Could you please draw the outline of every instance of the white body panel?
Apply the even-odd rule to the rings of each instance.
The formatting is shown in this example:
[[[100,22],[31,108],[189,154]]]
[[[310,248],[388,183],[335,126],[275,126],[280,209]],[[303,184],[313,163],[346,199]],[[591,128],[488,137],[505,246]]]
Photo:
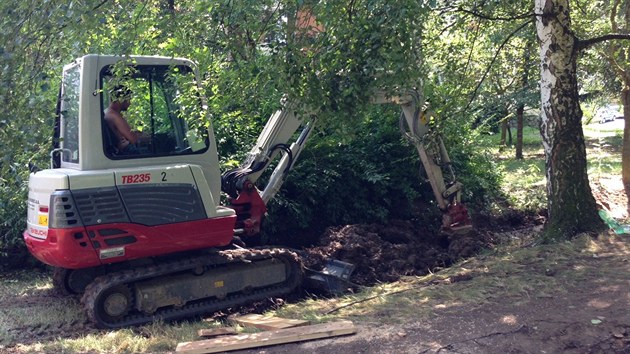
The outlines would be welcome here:
[[[163,184],[186,184],[196,186],[202,200],[206,215],[210,218],[234,215],[234,209],[219,206],[213,198],[201,167],[197,165],[179,164],[171,164],[167,165],[83,171],[75,169],[64,168],[40,171],[32,174],[29,179],[29,196],[28,200],[27,229],[31,236],[42,239],[46,239],[48,227],[48,213],[51,194],[58,190],[70,190],[75,191],[84,189],[113,187],[118,186],[148,184],[156,185]]]
[[[42,171],[36,174],[31,174],[29,178],[29,188],[27,212],[27,230],[30,235],[36,238],[42,239],[46,239],[48,227],[48,214],[50,198],[51,193],[56,190],[69,189],[69,182],[68,175],[61,170],[50,170]]]

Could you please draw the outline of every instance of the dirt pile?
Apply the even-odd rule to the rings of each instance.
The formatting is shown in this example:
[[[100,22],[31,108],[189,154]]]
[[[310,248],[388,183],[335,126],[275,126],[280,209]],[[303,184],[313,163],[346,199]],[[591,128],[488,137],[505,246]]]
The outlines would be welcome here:
[[[319,240],[319,245],[305,249],[304,263],[307,267],[317,270],[322,269],[328,259],[335,259],[354,264],[356,268],[351,278],[354,283],[367,286],[382,282],[389,282],[394,281],[405,275],[423,275],[434,269],[447,266],[457,260],[473,255],[488,243],[486,239],[481,233],[474,232],[464,235],[453,236],[449,238],[427,230],[409,221],[393,221],[386,225],[372,224],[347,225],[328,229]]]

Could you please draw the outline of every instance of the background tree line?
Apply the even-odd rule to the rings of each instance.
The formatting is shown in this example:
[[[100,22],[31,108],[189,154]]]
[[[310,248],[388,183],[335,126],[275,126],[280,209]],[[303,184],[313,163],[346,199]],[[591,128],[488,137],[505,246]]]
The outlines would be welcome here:
[[[465,198],[476,214],[490,211],[501,199],[494,164],[475,144],[480,135],[503,128],[506,134],[509,120],[515,120],[520,128],[528,111],[542,107],[539,89],[542,31],[548,19],[573,20],[564,24],[578,45],[572,48],[581,90],[622,97],[625,104],[629,93],[628,42],[618,40],[629,34],[630,0],[591,1],[581,0],[492,1],[484,0],[439,1],[387,0],[354,1],[272,0],[245,2],[226,0],[89,0],[67,1],[42,0],[0,4],[0,64],[0,256],[10,257],[23,248],[20,237],[25,225],[28,163],[47,166],[53,118],[62,65],[86,53],[182,56],[198,62],[224,169],[237,165],[285,94],[318,108],[319,129],[271,209],[267,229],[268,237],[338,224],[416,217],[433,226],[438,216],[431,204],[431,193],[418,176],[419,163],[412,148],[399,136],[396,107],[378,107],[367,104],[371,88],[402,89],[421,87],[450,150],[458,175],[466,187]],[[548,238],[571,238],[576,233],[600,228],[584,168],[564,179],[558,177],[553,156],[567,152],[552,134],[572,131],[568,139],[578,142],[567,159],[579,161],[586,155],[580,138],[582,114],[578,106],[556,121],[570,120],[567,125],[549,125],[546,139],[549,206],[559,206],[564,213],[553,213],[546,234]],[[558,193],[579,180],[571,201]],[[568,214],[563,208],[582,197],[585,202]],[[624,168],[624,183],[630,184],[630,168]],[[626,104],[625,120],[630,122],[630,104]],[[317,20],[313,26],[306,25],[310,16]],[[577,103],[577,91],[567,97]]]

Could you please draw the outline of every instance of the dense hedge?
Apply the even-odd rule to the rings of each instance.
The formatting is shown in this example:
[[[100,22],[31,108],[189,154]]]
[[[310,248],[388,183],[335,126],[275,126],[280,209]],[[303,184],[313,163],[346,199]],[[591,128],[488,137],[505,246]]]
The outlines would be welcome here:
[[[328,135],[322,133],[313,139],[285,184],[282,193],[271,203],[263,237],[272,243],[304,244],[313,242],[326,226],[354,223],[381,223],[391,219],[414,219],[437,232],[441,224],[441,215],[435,204],[433,195],[415,148],[401,137],[398,123],[399,107],[391,107],[386,109],[374,109],[369,112],[360,126],[356,127],[353,136],[340,136],[338,132]],[[458,177],[465,185],[465,198],[470,208],[480,210],[486,208],[498,189],[498,176],[493,172],[492,163],[483,155],[461,142],[450,147]]]

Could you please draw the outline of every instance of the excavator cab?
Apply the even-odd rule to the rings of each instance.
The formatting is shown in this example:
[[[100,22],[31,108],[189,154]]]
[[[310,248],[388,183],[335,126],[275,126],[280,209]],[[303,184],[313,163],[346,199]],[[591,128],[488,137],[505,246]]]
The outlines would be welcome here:
[[[128,164],[116,160],[147,158],[163,158],[171,156],[200,155],[211,149],[216,156],[216,150],[210,140],[202,99],[199,94],[193,65],[189,61],[165,58],[137,58],[131,61],[101,56],[86,56],[65,67],[61,92],[55,140],[55,167],[72,167],[82,169],[101,168]],[[116,138],[112,130],[104,120],[104,111],[114,99],[111,92],[118,87],[123,87],[127,90],[131,104],[124,114],[131,128],[147,137],[136,153],[125,156],[116,151]],[[95,142],[102,142],[103,150],[94,149]],[[85,155],[87,161],[82,161],[81,155]],[[85,91],[86,84],[91,86]]]
[[[193,154],[208,149],[209,143],[205,128],[202,124],[203,120],[203,111],[200,97],[196,92],[196,82],[192,68],[186,65],[166,66],[145,65],[128,67],[130,73],[125,75],[122,79],[116,76],[114,65],[101,69],[100,81],[102,89],[101,94],[101,107],[107,107],[114,98],[111,93],[117,87],[125,87],[131,104],[126,113],[130,125],[146,138],[137,149],[135,154],[121,154],[115,145],[115,137],[104,140],[104,152],[109,159],[121,159],[139,157],[152,157]],[[113,133],[108,124],[103,124],[103,133]]]

